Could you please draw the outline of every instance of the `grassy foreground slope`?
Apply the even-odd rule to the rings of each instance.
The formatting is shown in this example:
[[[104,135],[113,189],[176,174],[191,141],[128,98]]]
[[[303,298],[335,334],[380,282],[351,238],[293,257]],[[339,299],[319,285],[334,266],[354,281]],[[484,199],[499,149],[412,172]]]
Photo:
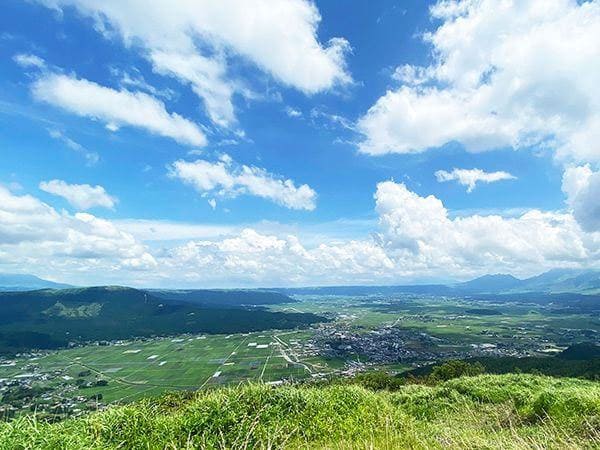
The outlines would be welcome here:
[[[0,425],[0,449],[83,449],[142,448],[146,449],[215,448],[501,448],[600,448],[600,383],[588,381],[519,374],[515,375],[487,375],[454,379],[436,386],[408,385],[395,392],[373,392],[358,386],[298,387],[271,388],[264,385],[247,385],[207,392],[170,394],[161,398],[113,408],[86,417],[53,424],[37,423],[34,419],[24,418]]]

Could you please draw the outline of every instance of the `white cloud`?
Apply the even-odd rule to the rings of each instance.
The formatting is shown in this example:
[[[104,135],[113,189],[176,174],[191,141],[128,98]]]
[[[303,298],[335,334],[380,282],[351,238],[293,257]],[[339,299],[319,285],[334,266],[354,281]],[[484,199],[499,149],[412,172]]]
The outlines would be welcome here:
[[[295,118],[300,117],[302,116],[302,112],[289,106],[288,105],[285,109],[286,114],[290,117]]]
[[[422,197],[408,190],[405,185],[392,182],[379,183],[375,196],[376,208],[380,218],[380,241],[389,256],[398,262],[404,260],[403,266],[412,265],[414,270],[426,273],[469,274],[496,273],[500,271],[529,274],[552,267],[592,264],[600,255],[600,233],[592,234],[583,232],[573,216],[569,214],[531,210],[515,218],[506,218],[495,215],[486,216],[472,215],[451,219],[441,201],[434,196]]]
[[[83,155],[87,161],[87,165],[91,166],[95,165],[99,161],[100,157],[97,152],[93,152],[88,150],[80,144],[67,136],[60,131],[55,129],[48,130],[49,136],[62,142],[70,149]]]
[[[224,62],[216,58],[208,58],[201,55],[158,51],[154,51],[150,55],[155,68],[158,73],[175,77],[184,83],[189,83],[196,94],[203,100],[208,116],[212,122],[222,127],[229,127],[235,123],[235,116],[232,98],[236,88],[234,84],[225,80],[226,70]]]
[[[133,88],[137,90],[145,91],[155,97],[160,97],[166,100],[171,100],[178,95],[171,89],[157,89],[146,81],[139,71],[134,69],[132,73],[113,67],[111,70],[111,74],[116,77],[118,77],[120,85],[126,88]]]
[[[80,210],[86,210],[95,207],[114,208],[117,199],[109,195],[101,185],[93,186],[86,184],[69,184],[62,180],[53,180],[41,182],[39,186],[40,189],[51,194],[59,196],[67,200],[71,205]]]
[[[443,170],[439,170],[434,173],[438,182],[458,181],[458,183],[464,186],[467,186],[467,192],[471,193],[479,182],[488,183],[492,183],[504,180],[516,179],[516,177],[504,171],[486,172],[480,169],[461,169],[455,168],[450,172]]]
[[[372,154],[419,152],[457,140],[470,151],[482,151],[503,147],[550,146],[562,160],[600,161],[600,92],[597,88],[597,81],[600,77],[600,0],[578,2],[574,0],[510,0],[499,2],[495,0],[443,0],[432,7],[431,14],[440,24],[435,30],[424,35],[425,42],[431,45],[434,62],[427,67],[403,66],[396,71],[394,78],[402,83],[400,87],[390,90],[378,100],[358,122],[358,129],[366,136],[360,145],[361,151]]]
[[[191,162],[180,160],[174,162],[170,168],[170,176],[180,179],[193,187],[204,195],[217,195],[221,197],[234,197],[240,194],[247,194],[264,198],[291,209],[313,210],[316,206],[316,192],[306,184],[301,185],[297,187],[291,179],[284,179],[268,172],[264,169],[252,166],[238,165],[227,155],[223,155],[219,161],[213,162],[201,159]]]
[[[100,283],[105,279],[116,280],[122,277],[121,269],[125,268],[137,271],[155,267],[156,262],[143,245],[129,234],[120,230],[112,223],[87,213],[70,214],[58,211],[30,195],[15,195],[0,185],[0,265],[36,273],[53,275],[57,279],[71,280],[75,282],[78,278],[87,280],[91,283]]]
[[[167,279],[167,274],[176,274],[185,286],[249,286],[394,283],[410,280],[476,276],[501,271],[527,276],[555,267],[598,267],[600,252],[600,233],[584,233],[571,214],[530,210],[513,218],[506,218],[496,215],[483,216],[476,214],[452,219],[440,200],[432,196],[424,197],[408,190],[405,185],[392,182],[379,183],[375,194],[376,208],[379,218],[379,231],[370,238],[365,234],[362,238],[337,240],[330,235],[320,235],[310,246],[281,226],[266,230],[260,223],[241,230],[218,230],[226,234],[208,233],[206,237],[176,244],[165,250],[159,257],[159,266],[164,269],[163,279]]]
[[[374,279],[389,278],[393,264],[378,245],[369,241],[357,241],[323,244],[311,249],[305,248],[296,237],[291,235],[280,237],[274,235],[262,234],[252,229],[244,229],[238,234],[218,241],[191,241],[171,249],[161,262],[171,273],[186,273],[184,283],[191,284],[201,282],[211,285],[227,283],[240,286],[289,285],[312,283],[346,283],[351,279],[353,283],[370,282]]]
[[[192,122],[175,113],[169,113],[162,102],[145,93],[111,89],[87,80],[59,74],[45,74],[32,85],[32,92],[37,99],[62,108],[68,111],[79,115],[93,118],[105,122],[108,129],[115,130],[122,126],[130,126],[142,128],[154,134],[171,138],[182,144],[201,146],[206,145],[206,137],[199,127]]]
[[[15,195],[0,186],[0,267],[4,270],[23,270],[67,282],[85,284],[115,283],[144,286],[246,286],[300,284],[314,281],[339,283],[348,280],[367,282],[375,278],[387,277],[393,264],[378,245],[371,241],[327,242],[306,249],[295,236],[260,232],[249,229],[154,221],[107,221],[86,213],[72,215],[57,210],[29,195]],[[156,238],[160,242],[152,252],[140,240],[152,241]],[[169,243],[169,236],[175,242]]]
[[[317,123],[326,128],[340,128],[352,131],[356,129],[355,125],[353,122],[346,118],[337,114],[329,113],[318,108],[313,108],[310,112],[310,116],[313,121],[316,125]]]
[[[184,0],[175,3],[167,0],[144,1],[140,0],[106,0],[98,3],[85,0],[37,0],[50,7],[59,8],[73,5],[81,14],[94,18],[98,29],[107,37],[118,35],[127,46],[140,46],[156,72],[175,77],[190,84],[195,93],[203,100],[209,116],[213,122],[222,126],[231,126],[235,121],[232,97],[235,92],[244,93],[245,89],[237,82],[229,79],[228,70],[230,61],[234,55],[245,58],[281,82],[309,94],[320,92],[351,81],[345,66],[345,55],[349,48],[348,42],[340,38],[333,38],[325,46],[318,41],[317,30],[321,17],[313,2],[306,0]]]
[[[313,229],[310,237],[310,226],[294,231],[293,227],[274,223],[260,223],[245,227],[197,224],[142,220],[108,221],[86,213],[71,214],[60,212],[30,195],[17,195],[0,186],[0,267],[4,270],[24,270],[67,282],[86,284],[115,283],[143,286],[184,286],[203,287],[397,283],[409,280],[477,276],[485,273],[508,272],[523,276],[531,275],[555,267],[600,267],[600,233],[584,232],[572,214],[531,210],[512,218],[475,214],[452,218],[442,202],[433,196],[420,196],[399,183],[383,182],[376,187],[375,200],[379,223],[378,232],[368,237],[372,225],[359,224],[357,238],[338,234],[346,227],[341,223]],[[566,179],[564,189],[571,193],[578,192],[585,185]]]
[[[20,66],[26,68],[33,68],[42,69],[46,67],[46,63],[43,59],[33,54],[26,54],[20,53],[22,54],[17,54],[13,56],[13,60]]]
[[[562,189],[567,194],[567,204],[572,210],[574,216],[581,225],[584,230],[591,231],[600,231],[600,171],[593,171],[587,163],[586,165],[577,167],[570,167],[566,169],[563,175]]]

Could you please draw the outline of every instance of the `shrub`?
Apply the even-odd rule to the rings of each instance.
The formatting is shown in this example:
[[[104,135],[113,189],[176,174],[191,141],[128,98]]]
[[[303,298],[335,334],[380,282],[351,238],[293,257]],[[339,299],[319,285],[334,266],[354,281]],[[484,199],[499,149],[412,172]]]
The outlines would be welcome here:
[[[429,381],[435,383],[465,376],[474,376],[483,374],[485,372],[485,368],[480,362],[472,363],[460,360],[451,360],[433,368],[431,373],[428,378]]]

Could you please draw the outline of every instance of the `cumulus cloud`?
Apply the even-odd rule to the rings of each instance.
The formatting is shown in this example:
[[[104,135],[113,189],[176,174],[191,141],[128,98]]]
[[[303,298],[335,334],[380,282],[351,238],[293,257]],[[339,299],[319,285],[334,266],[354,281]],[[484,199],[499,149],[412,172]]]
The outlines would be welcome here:
[[[393,264],[381,247],[370,241],[357,241],[323,244],[310,249],[303,246],[297,237],[290,235],[281,237],[260,233],[252,229],[244,229],[239,234],[221,240],[211,241],[191,241],[171,249],[165,259],[160,261],[172,271],[178,271],[185,267],[187,283],[205,279],[209,283],[217,283],[221,280],[240,285],[260,285],[266,283],[272,285],[324,282],[328,283],[369,282],[374,279],[389,278]]]
[[[584,230],[589,231],[600,231],[600,171],[593,171],[588,163],[583,166],[575,166],[567,168],[563,175],[563,179],[562,188],[567,196],[567,204],[572,209],[573,214]]]
[[[385,93],[358,122],[358,129],[365,136],[360,145],[361,151],[371,154],[419,152],[454,141],[462,143],[468,151],[476,152],[505,147],[524,147],[541,144],[553,148],[560,159],[578,161],[600,161],[600,93],[597,88],[597,81],[600,77],[600,1],[550,0],[542,2],[535,0],[510,1],[482,0],[441,0],[431,8],[431,15],[440,26],[422,37],[431,47],[434,60],[430,66],[401,66],[393,76],[402,85]]]
[[[422,197],[407,189],[405,185],[392,182],[379,183],[375,196],[376,210],[380,218],[380,242],[389,255],[412,265],[417,270],[452,273],[495,273],[501,270],[512,272],[534,272],[543,268],[590,264],[600,256],[600,235],[585,233],[571,214],[530,210],[516,218],[506,218],[496,215],[483,216],[474,215],[452,219],[441,201],[433,196]]]
[[[111,222],[87,213],[70,214],[58,211],[30,195],[15,195],[0,185],[0,264],[4,267],[15,267],[38,273],[51,273],[59,279],[75,279],[79,277],[100,281],[111,273],[116,278],[124,267],[133,270],[149,269],[155,267],[156,261],[143,244],[139,242],[130,234],[119,229]]]
[[[306,248],[296,236],[261,232],[248,228],[241,230],[225,227],[145,221],[111,222],[87,213],[71,214],[60,212],[31,195],[16,195],[0,186],[0,266],[5,270],[24,269],[37,274],[44,274],[63,281],[82,284],[115,283],[149,286],[165,285],[212,286],[247,286],[295,284],[314,282],[344,282],[350,279],[356,282],[368,282],[373,279],[389,278],[393,265],[381,247],[371,240],[361,241],[329,242]],[[152,250],[138,240],[139,236],[150,243],[158,236],[161,243]],[[167,240],[165,234],[171,233],[174,243]],[[189,238],[183,242],[178,241],[183,237]]]
[[[313,210],[316,206],[316,192],[309,186],[305,184],[296,186],[293,180],[280,177],[257,167],[237,164],[227,155],[223,155],[218,161],[213,162],[199,159],[192,162],[181,160],[174,162],[169,169],[170,176],[179,179],[188,184],[204,195],[217,195],[221,197],[234,197],[241,194],[253,195],[267,199],[287,208],[296,209]]]
[[[318,41],[317,30],[321,17],[314,3],[307,0],[187,0],[176,2],[157,0],[150,2],[139,0],[109,0],[98,2],[83,0],[37,0],[52,8],[75,7],[80,14],[94,18],[98,29],[107,37],[118,35],[127,46],[140,47],[144,56],[151,62],[156,72],[173,77],[190,84],[195,93],[201,98],[212,121],[220,126],[231,126],[236,120],[231,96],[246,89],[228,75],[229,63],[233,56],[244,58],[282,83],[310,94],[330,89],[336,85],[352,81],[345,68],[345,55],[349,48],[347,41],[341,38],[334,38],[325,44]]]
[[[39,78],[32,86],[32,91],[35,98],[81,116],[90,117],[105,122],[108,129],[115,130],[122,126],[131,126],[144,129],[154,134],[171,138],[182,144],[200,146],[205,146],[206,138],[200,127],[176,113],[169,113],[163,103],[146,93],[112,89],[87,80],[65,75],[48,73]]]
[[[499,271],[525,276],[556,267],[600,267],[600,233],[583,230],[570,212],[527,211],[518,217],[508,218],[497,215],[475,215],[453,218],[440,200],[433,196],[423,196],[411,191],[403,184],[388,181],[378,184],[374,197],[379,226],[372,235],[353,238],[338,238],[325,234],[302,239],[283,226],[260,224],[242,229],[238,227],[137,220],[111,222],[87,213],[70,214],[56,210],[30,195],[17,195],[0,186],[0,268],[26,269],[71,283],[119,283],[148,286],[259,286],[396,283],[425,278],[469,277]],[[579,193],[587,185],[566,177],[565,190],[572,194]]]
[[[555,267],[587,267],[596,265],[600,254],[600,234],[584,232],[571,214],[531,210],[513,218],[505,218],[498,215],[474,215],[452,219],[443,203],[433,196],[421,196],[399,183],[383,182],[378,185],[375,194],[376,211],[379,217],[379,230],[371,237],[366,235],[359,239],[337,240],[321,235],[321,241],[308,245],[293,234],[272,231],[258,231],[254,227],[241,230],[222,230],[225,236],[214,235],[179,243],[165,250],[159,257],[159,266],[169,273],[183,276],[182,283],[189,286],[200,285],[220,286],[227,285],[252,286],[337,284],[352,283],[392,283],[404,280],[444,277],[469,277],[491,272],[505,271],[525,276]]]
[[[92,186],[88,184],[69,184],[62,180],[53,179],[55,180],[44,181],[39,184],[40,189],[51,194],[59,196],[67,200],[71,205],[80,210],[86,210],[95,207],[113,208],[117,202],[116,198],[109,195],[102,186]]]
[[[504,180],[516,179],[516,177],[507,172],[502,171],[486,172],[480,169],[461,169],[455,168],[450,172],[443,170],[439,170],[434,173],[438,182],[456,181],[460,184],[467,187],[467,192],[471,193],[479,182],[488,183],[492,183]]]

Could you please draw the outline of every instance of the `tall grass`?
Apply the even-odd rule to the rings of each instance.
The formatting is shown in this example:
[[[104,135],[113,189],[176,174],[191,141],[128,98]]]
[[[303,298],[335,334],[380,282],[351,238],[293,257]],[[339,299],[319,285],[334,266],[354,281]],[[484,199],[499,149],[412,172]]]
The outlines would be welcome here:
[[[396,392],[373,392],[358,386],[298,387],[271,388],[264,385],[251,384],[209,392],[169,394],[160,398],[117,407],[82,418],[51,424],[36,421],[35,417],[22,418],[0,425],[0,449],[183,449],[200,448],[265,449],[278,448],[307,449],[320,448],[325,449],[472,448],[493,449],[600,448],[600,383],[529,375],[486,375],[455,379],[433,387],[420,385],[407,386]]]

